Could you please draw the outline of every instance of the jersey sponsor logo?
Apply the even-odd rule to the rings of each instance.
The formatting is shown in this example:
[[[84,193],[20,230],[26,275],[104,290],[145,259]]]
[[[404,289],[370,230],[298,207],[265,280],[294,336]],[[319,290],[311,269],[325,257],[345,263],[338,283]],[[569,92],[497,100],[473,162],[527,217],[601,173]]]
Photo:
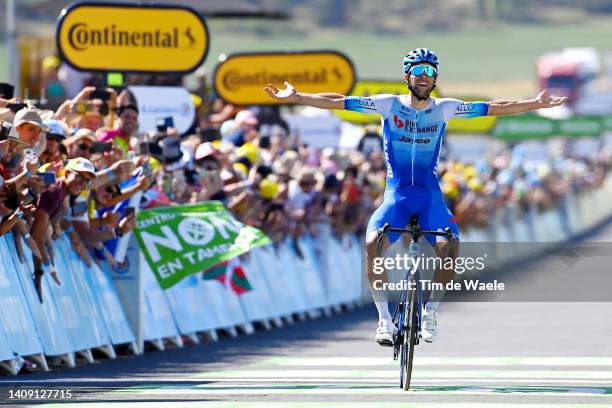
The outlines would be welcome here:
[[[456,109],[456,115],[467,114],[471,113],[475,110],[476,106],[476,105],[472,103],[466,103],[459,105]]]
[[[388,152],[388,147],[386,139],[384,139],[383,145],[385,160],[386,161],[387,175],[388,178],[393,178],[393,172]]]
[[[406,124],[404,130],[411,133],[415,133],[419,134],[424,133],[433,133],[438,132],[439,126],[439,124],[430,125],[422,126],[419,127],[416,122],[410,121],[406,121]]]
[[[432,109],[430,108],[424,111],[425,116],[426,115],[431,113],[432,111]]]
[[[396,115],[394,115],[393,120],[396,126],[401,129],[404,128],[405,122],[400,118]]]
[[[402,142],[411,143],[424,144],[428,144],[430,143],[430,139],[415,139],[410,137],[402,136],[398,139],[398,140]]]
[[[355,104],[365,109],[376,111],[375,105],[373,100],[369,98],[357,98],[353,100]]]

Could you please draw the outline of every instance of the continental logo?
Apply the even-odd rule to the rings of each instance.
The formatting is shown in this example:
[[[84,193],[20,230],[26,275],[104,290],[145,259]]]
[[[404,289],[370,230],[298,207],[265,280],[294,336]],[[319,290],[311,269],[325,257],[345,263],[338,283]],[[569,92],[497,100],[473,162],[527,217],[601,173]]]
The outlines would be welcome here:
[[[203,62],[208,49],[209,38],[207,27],[203,19],[195,10],[184,6],[111,3],[79,2],[62,11],[56,30],[56,42],[61,58],[76,69],[95,71],[187,73],[197,69]]]
[[[310,70],[304,70],[300,72],[292,72],[276,73],[265,70],[253,73],[242,73],[238,70],[232,70],[227,72],[222,79],[224,87],[231,91],[240,91],[240,88],[252,86],[264,86],[270,83],[277,84],[281,84],[287,81],[296,86],[307,84],[312,84],[329,83],[328,75],[331,75],[338,80],[342,80],[342,76],[337,69],[331,71],[326,68],[322,68],[316,71]]]
[[[189,26],[182,33],[177,26],[168,31],[157,30],[143,31],[131,31],[118,29],[116,25],[97,29],[89,27],[87,23],[81,22],[75,24],[69,28],[68,35],[69,44],[76,50],[80,51],[84,51],[93,46],[110,47],[133,47],[138,48],[142,47],[151,48],[171,48],[178,49],[182,47],[187,48],[192,48],[196,42]]]
[[[244,53],[221,57],[220,62],[214,73],[214,85],[218,94],[226,101],[235,104],[275,104],[279,102],[269,97],[262,88],[269,83],[282,87],[286,80],[302,91],[312,93],[327,92],[338,93],[346,95],[350,93],[355,81],[355,75],[352,63],[346,56],[334,51],[311,51],[313,52],[277,53]]]

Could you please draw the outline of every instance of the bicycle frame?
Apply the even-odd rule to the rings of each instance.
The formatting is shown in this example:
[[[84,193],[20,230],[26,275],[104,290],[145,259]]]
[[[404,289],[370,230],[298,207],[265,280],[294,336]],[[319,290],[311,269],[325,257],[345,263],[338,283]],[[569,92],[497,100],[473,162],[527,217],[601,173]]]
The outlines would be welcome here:
[[[423,295],[420,280],[420,275],[417,266],[413,264],[412,268],[407,271],[404,282],[409,286],[403,288],[394,312],[392,321],[397,325],[397,332],[393,337],[394,361],[401,353],[400,372],[400,385],[405,391],[409,390],[412,371],[412,364],[414,353],[414,346],[418,344],[421,337],[423,310]],[[418,217],[413,215],[410,219],[410,228],[393,228],[387,223],[379,231],[376,251],[378,256],[382,255],[381,251],[384,238],[387,233],[392,232],[409,234],[412,238],[409,248],[410,259],[416,259],[419,255],[419,238],[426,235],[446,237],[451,244],[456,238],[449,227],[443,232],[421,230],[418,221]]]
[[[412,268],[407,271],[404,280],[407,282],[415,282],[415,289],[417,292],[418,332],[420,335],[422,322],[422,309],[423,301],[422,288],[420,284],[420,273],[415,264]],[[408,289],[403,289],[395,308],[392,321],[396,321],[399,312],[398,324],[398,328],[405,328],[406,316],[404,312],[406,310],[405,306],[408,301]],[[412,260],[418,256],[420,248],[418,242],[410,242],[409,255]]]

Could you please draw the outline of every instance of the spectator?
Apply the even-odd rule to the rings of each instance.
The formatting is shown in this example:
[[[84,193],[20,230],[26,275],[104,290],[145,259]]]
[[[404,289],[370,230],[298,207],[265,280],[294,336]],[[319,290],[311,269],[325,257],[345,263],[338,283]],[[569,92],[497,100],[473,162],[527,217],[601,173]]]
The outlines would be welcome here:
[[[79,129],[73,136],[66,138],[63,142],[68,154],[68,158],[71,159],[81,157],[86,159],[90,159],[92,154],[93,144],[96,140],[94,132],[89,129]]]
[[[138,129],[138,116],[139,112],[136,105],[127,105],[123,106],[120,106],[117,111],[117,122],[115,128],[110,130],[102,130],[97,137],[100,142],[111,142],[120,147],[124,154],[124,157],[127,157],[130,146],[130,140],[135,136]]]
[[[40,157],[40,161],[43,163],[55,162],[60,161],[67,157],[67,151],[63,143],[68,134],[68,128],[62,121],[54,119],[47,119],[42,122],[48,129],[46,136],[46,148]]]
[[[41,259],[34,258],[34,279],[40,302],[43,303],[41,278],[45,271],[49,271],[52,277],[59,286],[61,281],[55,269],[52,265],[50,255],[46,250],[45,241],[49,225],[68,205],[67,201],[70,196],[77,196],[84,190],[89,190],[91,181],[96,178],[96,173],[92,163],[88,160],[83,158],[75,158],[70,160],[65,167],[63,176],[58,178],[55,184],[51,186],[39,196],[36,204],[37,210],[33,223],[31,233],[41,252]],[[82,258],[87,258],[85,250],[71,224],[66,224],[65,233],[69,236],[75,250]]]
[[[34,152],[37,157],[41,155],[46,148],[46,139],[43,132],[48,132],[49,128],[45,126],[38,112],[34,109],[28,108],[24,108],[16,113],[14,119],[13,126],[17,129],[20,139],[26,143]]]

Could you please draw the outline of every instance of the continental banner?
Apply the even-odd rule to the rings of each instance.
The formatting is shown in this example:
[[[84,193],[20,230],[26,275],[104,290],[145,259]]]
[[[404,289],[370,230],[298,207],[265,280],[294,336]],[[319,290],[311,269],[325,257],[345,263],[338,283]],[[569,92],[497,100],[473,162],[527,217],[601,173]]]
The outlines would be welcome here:
[[[80,1],[62,10],[56,29],[56,45],[62,59],[77,70],[92,71],[183,73],[191,72],[201,65],[208,51],[209,35],[205,20],[192,8],[181,5],[160,5],[137,2],[139,4],[100,2],[102,1]]]
[[[135,236],[147,262],[157,278],[161,287],[165,289],[171,287],[190,274],[202,272],[212,266],[249,251],[253,248],[270,243],[270,239],[256,228],[238,222],[224,207],[221,202],[212,201],[177,207],[158,208],[140,211],[138,215]]]
[[[354,86],[356,76],[353,65],[349,58],[337,51],[310,51],[306,52],[283,52],[239,53],[227,56],[222,55],[214,73],[214,87],[218,94],[226,101],[233,104],[246,105],[278,104],[280,102],[270,97],[262,88],[270,83],[283,88],[285,80],[291,83],[301,91],[311,93],[327,93],[349,94]]]

